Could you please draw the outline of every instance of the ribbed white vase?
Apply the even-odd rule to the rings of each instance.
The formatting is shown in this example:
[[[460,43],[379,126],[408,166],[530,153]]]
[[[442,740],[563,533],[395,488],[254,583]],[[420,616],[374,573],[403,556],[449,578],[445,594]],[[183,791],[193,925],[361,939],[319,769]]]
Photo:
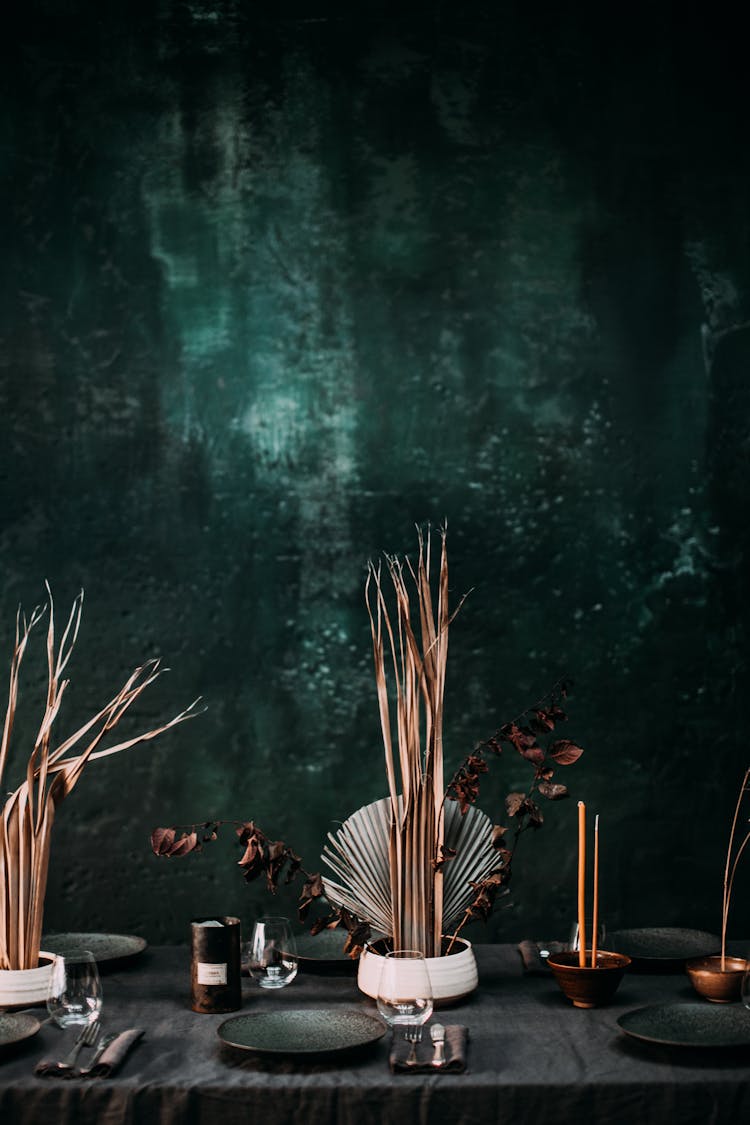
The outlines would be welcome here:
[[[0,970],[0,1006],[9,1008],[26,1007],[46,1001],[55,955],[47,952],[40,952],[39,957],[40,963],[37,968],[17,970]]]
[[[456,1002],[475,990],[478,984],[478,972],[471,942],[457,937],[452,954],[437,957],[427,958],[426,962],[432,985],[434,1003],[439,1006]],[[380,942],[365,947],[359,959],[358,978],[358,987],[367,996],[376,999],[384,955],[379,949]],[[408,970],[408,961],[404,967]]]

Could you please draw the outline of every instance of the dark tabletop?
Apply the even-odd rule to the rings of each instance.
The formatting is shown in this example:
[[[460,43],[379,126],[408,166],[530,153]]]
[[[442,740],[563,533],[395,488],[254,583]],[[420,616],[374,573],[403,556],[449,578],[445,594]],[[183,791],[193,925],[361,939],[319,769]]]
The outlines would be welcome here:
[[[389,1037],[350,1056],[307,1062],[252,1055],[222,1045],[215,1031],[227,1015],[198,1015],[189,1010],[189,951],[185,948],[150,949],[104,978],[104,1030],[143,1027],[146,1035],[115,1077],[90,1082],[35,1078],[33,1068],[41,1057],[60,1057],[67,1035],[48,1025],[26,1043],[0,1051],[0,1122],[4,1125],[214,1125],[264,1125],[336,1123],[343,1125],[401,1125],[448,1122],[454,1125],[589,1122],[623,1125],[700,1125],[750,1121],[750,1050],[668,1048],[639,1042],[623,1034],[615,1022],[620,1013],[664,1000],[696,1000],[686,976],[626,974],[612,1006],[593,1010],[574,1010],[550,977],[524,974],[516,946],[476,946],[480,985],[472,999],[440,1012],[440,1021],[469,1027],[468,1068],[465,1074],[391,1075],[388,1065]],[[375,1005],[358,991],[354,977],[303,974],[278,993],[263,992],[249,979],[243,982],[243,1012],[335,1007],[375,1013]]]

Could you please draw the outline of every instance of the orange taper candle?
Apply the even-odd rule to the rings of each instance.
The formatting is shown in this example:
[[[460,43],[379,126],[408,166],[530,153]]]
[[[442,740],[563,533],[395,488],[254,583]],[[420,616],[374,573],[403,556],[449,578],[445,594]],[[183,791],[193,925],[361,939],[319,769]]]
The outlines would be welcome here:
[[[599,869],[599,815],[595,815],[594,838],[593,877],[592,935],[591,958],[591,967],[596,968],[599,906],[598,897]]]
[[[586,931],[585,922],[585,851],[586,809],[584,801],[578,801],[578,810],[579,844],[578,869],[578,922],[579,944],[579,967],[585,967],[585,935]]]

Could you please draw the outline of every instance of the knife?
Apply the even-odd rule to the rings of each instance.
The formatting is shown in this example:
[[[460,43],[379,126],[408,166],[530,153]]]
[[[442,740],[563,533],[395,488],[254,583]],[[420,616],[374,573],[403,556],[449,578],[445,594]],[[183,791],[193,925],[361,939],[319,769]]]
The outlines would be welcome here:
[[[440,1023],[436,1023],[431,1026],[430,1033],[432,1041],[434,1045],[434,1053],[431,1062],[434,1067],[440,1067],[444,1066],[446,1062],[444,1052],[445,1030],[444,1026]]]

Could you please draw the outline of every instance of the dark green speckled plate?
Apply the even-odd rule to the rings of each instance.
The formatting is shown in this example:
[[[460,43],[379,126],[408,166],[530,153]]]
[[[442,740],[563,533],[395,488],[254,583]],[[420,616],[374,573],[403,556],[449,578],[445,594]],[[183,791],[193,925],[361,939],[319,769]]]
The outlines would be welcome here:
[[[386,1028],[382,1021],[372,1016],[354,1009],[303,1009],[299,1010],[254,1013],[232,1017],[224,1021],[217,1030],[220,1039],[227,1045],[249,1051],[280,1055],[310,1056],[327,1055],[359,1048],[377,1041],[385,1034]]]
[[[94,933],[57,933],[42,936],[41,948],[48,952],[64,955],[72,950],[83,949],[91,951],[98,964],[105,962],[120,962],[140,954],[147,946],[146,939],[133,935]]]
[[[296,936],[296,950],[300,972],[316,974],[357,976],[358,968],[358,958],[353,959],[344,952],[344,945],[348,937],[346,930],[341,928],[325,930],[314,936],[309,932]],[[374,932],[370,940],[374,940],[384,935]]]
[[[696,1003],[685,1002],[654,1005],[626,1013],[618,1018],[617,1023],[625,1033],[638,1039],[662,1045],[686,1047],[716,1047],[721,1048],[750,1047],[750,1012],[742,1005],[726,1005],[716,1006],[706,1002]]]
[[[33,1036],[39,1031],[41,1026],[40,1021],[31,1014],[23,1013],[0,1013],[0,1048],[15,1044]]]
[[[314,936],[308,933],[296,936],[296,949],[300,962],[309,960],[322,961],[348,962],[356,969],[357,962],[350,959],[343,951],[343,947],[348,935],[346,931],[341,929],[325,930]]]
[[[634,967],[660,971],[664,969],[681,968],[688,958],[711,955],[720,950],[721,942],[717,935],[692,929],[664,927],[616,930],[608,936],[606,948],[625,954],[630,957]]]

